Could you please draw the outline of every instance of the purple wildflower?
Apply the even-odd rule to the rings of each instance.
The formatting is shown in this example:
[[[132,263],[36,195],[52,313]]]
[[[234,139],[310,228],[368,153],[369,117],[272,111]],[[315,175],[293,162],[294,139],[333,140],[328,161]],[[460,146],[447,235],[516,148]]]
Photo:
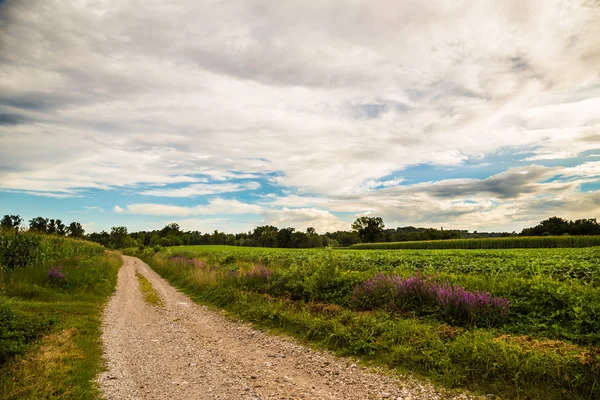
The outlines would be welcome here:
[[[62,271],[62,266],[59,265],[51,267],[48,271],[47,276],[50,280],[55,281],[60,281],[64,279],[65,279],[65,275]]]
[[[259,264],[255,264],[252,270],[246,272],[242,275],[245,279],[262,281],[264,282],[268,282],[271,275],[272,275],[272,271]]]
[[[459,323],[468,322],[472,323],[478,320],[495,321],[507,314],[510,303],[508,299],[491,296],[488,292],[471,292],[458,285],[452,286],[447,281],[442,284],[429,278],[418,275],[404,279],[396,275],[391,276],[378,273],[373,277],[354,287],[351,300],[355,307],[365,309],[371,309],[381,307],[396,309],[423,311],[423,309],[432,306],[438,309],[442,316]]]

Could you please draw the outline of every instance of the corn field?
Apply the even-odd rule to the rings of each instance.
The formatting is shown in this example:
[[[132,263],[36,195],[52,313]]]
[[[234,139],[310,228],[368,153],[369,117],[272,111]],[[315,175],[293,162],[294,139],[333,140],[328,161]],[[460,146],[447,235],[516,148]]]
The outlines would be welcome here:
[[[494,238],[470,239],[461,239],[422,241],[393,242],[381,243],[361,243],[350,246],[350,249],[501,249],[524,248],[578,248],[600,246],[600,236],[538,236],[534,237],[516,237]]]
[[[104,250],[103,246],[92,242],[60,236],[46,235],[30,232],[26,232],[16,233],[8,231],[0,231],[0,270],[5,269],[12,269],[34,265],[43,264],[50,261],[63,258],[81,256],[89,256],[102,254]]]

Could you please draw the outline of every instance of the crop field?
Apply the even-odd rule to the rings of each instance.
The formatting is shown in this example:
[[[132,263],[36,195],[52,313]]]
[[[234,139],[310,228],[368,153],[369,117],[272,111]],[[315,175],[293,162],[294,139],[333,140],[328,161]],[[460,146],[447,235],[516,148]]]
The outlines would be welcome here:
[[[274,249],[219,246],[182,246],[168,248],[161,251],[130,249],[128,253],[142,258],[158,272],[198,301],[227,309],[239,317],[363,360],[424,376],[448,387],[468,388],[485,394],[492,393],[507,398],[592,399],[600,397],[600,248],[576,248],[457,250],[388,250]]]
[[[442,240],[414,241],[396,242],[372,243],[361,243],[350,246],[353,249],[501,249],[524,248],[576,248],[600,246],[600,236],[576,236],[565,235],[561,236],[539,236],[531,237],[519,236],[515,237],[493,238],[458,239]]]

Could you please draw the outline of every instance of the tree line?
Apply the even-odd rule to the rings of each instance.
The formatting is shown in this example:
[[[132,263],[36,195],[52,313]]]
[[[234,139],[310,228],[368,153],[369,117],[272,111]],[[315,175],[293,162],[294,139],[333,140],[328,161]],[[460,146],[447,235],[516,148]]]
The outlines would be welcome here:
[[[29,223],[28,230],[46,234],[55,234],[61,236],[69,236],[77,238],[85,238],[85,231],[80,222],[72,222],[68,225],[65,225],[61,219],[52,219],[40,217],[37,217],[30,220]],[[0,228],[17,231],[24,230],[22,226],[23,220],[19,215],[5,215],[0,222]]]
[[[365,216],[358,218],[352,223],[350,231],[338,231],[318,234],[314,228],[309,226],[304,232],[291,227],[281,228],[270,225],[259,226],[249,232],[233,234],[229,234],[216,230],[210,234],[197,231],[183,231],[177,223],[168,224],[161,230],[129,232],[125,226],[112,227],[110,232],[103,231],[86,234],[80,222],[72,222],[68,225],[57,219],[38,217],[31,219],[27,227],[23,226],[23,219],[18,215],[5,215],[0,222],[0,228],[18,231],[28,230],[41,233],[82,238],[96,242],[108,248],[147,247],[164,247],[180,245],[224,245],[258,247],[301,248],[336,247],[346,247],[359,243],[416,241],[470,238],[485,238],[514,236],[575,235],[600,235],[600,225],[595,218],[571,221],[557,217],[550,217],[534,227],[524,229],[518,234],[514,232],[469,232],[465,230],[450,230],[431,228],[420,228],[411,226],[386,229],[382,218]]]

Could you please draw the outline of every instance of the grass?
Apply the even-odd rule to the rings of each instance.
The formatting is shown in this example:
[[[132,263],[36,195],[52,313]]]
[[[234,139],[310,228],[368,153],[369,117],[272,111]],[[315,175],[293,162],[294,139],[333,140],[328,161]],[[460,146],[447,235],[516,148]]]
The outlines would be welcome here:
[[[142,275],[137,271],[136,274],[140,287],[142,293],[146,302],[152,305],[157,306],[162,306],[163,303],[157,291],[153,288],[151,283]]]
[[[492,250],[428,250],[393,252],[374,250],[352,251],[253,249],[207,246],[190,246],[167,249],[162,253],[138,252],[151,267],[197,301],[226,309],[238,317],[324,346],[346,355],[353,355],[375,363],[420,374],[448,387],[466,388],[484,393],[493,393],[508,398],[591,399],[600,398],[600,351],[598,347],[598,329],[600,298],[597,282],[573,271],[597,271],[598,249]],[[484,290],[510,299],[509,315],[500,325],[486,328],[473,324],[453,325],[452,320],[444,322],[437,317],[434,308],[431,314],[407,310],[373,309],[365,311],[354,309],[349,301],[353,288],[372,277],[377,273],[395,274],[406,277],[419,273],[435,279],[461,285],[472,291]],[[520,261],[526,261],[532,268],[519,268]]]
[[[0,329],[0,351],[6,356],[0,360],[0,399],[38,399],[49,398],[72,399],[95,399],[101,397],[95,379],[103,367],[101,340],[101,321],[104,304],[115,288],[118,270],[122,262],[119,253],[100,252],[92,245],[87,250],[75,249],[64,251],[42,243],[53,254],[62,254],[59,259],[41,252],[42,262],[6,269],[0,272],[0,319],[4,318],[4,330]],[[49,276],[48,270],[60,267],[61,275]],[[68,241],[68,245],[73,246],[75,242]]]

